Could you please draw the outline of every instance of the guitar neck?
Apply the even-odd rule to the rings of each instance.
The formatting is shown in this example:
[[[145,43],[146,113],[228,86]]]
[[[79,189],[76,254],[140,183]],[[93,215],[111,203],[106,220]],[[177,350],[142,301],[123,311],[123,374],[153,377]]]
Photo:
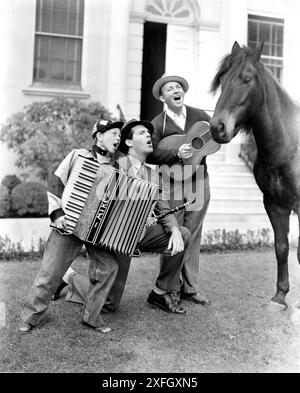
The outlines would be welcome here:
[[[209,131],[209,130],[207,131],[201,136],[202,140],[206,143],[212,139],[211,135]]]

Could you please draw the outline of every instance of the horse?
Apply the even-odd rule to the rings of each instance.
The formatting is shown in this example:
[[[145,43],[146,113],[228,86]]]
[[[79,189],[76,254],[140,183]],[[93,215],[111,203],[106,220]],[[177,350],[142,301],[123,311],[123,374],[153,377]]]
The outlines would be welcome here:
[[[277,283],[276,292],[269,303],[280,309],[288,308],[285,297],[289,290],[288,258],[289,248],[288,236],[290,215],[293,210],[300,219],[300,108],[294,101],[260,60],[264,43],[262,42],[253,50],[245,46],[241,46],[235,42],[230,53],[223,58],[211,85],[211,92],[216,93],[220,86],[221,93],[216,104],[213,116],[210,122],[210,129],[213,139],[220,144],[229,143],[242,129],[247,133],[253,132],[257,147],[257,155],[253,167],[253,171],[256,182],[263,194],[264,207],[273,228],[275,251],[277,262]],[[300,240],[298,240],[297,258],[300,264]]]

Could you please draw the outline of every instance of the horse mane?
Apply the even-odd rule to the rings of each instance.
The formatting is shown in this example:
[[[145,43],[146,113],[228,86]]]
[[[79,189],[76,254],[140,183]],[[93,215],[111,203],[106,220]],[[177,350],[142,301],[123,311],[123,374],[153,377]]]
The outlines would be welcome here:
[[[247,57],[252,55],[254,51],[244,45],[241,49],[229,54],[224,56],[221,60],[219,65],[218,70],[211,84],[210,91],[210,92],[214,94],[220,86],[220,81],[221,77],[231,69],[236,66],[239,65],[246,60]]]

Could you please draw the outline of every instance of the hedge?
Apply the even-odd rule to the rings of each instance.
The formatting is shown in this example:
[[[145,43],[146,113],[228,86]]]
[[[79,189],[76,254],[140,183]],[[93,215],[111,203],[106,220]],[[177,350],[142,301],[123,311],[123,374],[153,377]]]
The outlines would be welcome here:
[[[46,187],[39,183],[35,182],[23,182],[15,187],[12,192],[11,197],[11,205],[13,210],[17,216],[22,217],[26,216],[39,217],[47,216],[48,212],[48,208],[47,193]]]

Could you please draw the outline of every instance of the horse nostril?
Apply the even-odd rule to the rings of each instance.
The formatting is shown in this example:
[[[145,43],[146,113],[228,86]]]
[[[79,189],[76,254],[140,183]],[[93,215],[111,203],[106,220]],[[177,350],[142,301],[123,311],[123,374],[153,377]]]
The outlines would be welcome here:
[[[221,121],[218,125],[217,129],[218,131],[219,136],[224,136],[225,134],[225,124],[222,122]]]

